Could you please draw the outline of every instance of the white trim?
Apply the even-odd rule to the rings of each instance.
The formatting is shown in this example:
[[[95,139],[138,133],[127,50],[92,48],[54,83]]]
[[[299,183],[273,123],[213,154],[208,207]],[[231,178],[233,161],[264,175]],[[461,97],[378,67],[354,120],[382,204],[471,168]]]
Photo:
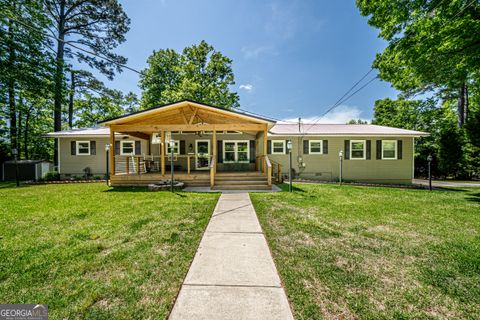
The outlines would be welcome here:
[[[366,160],[366,140],[350,140],[350,160]],[[361,158],[356,158],[352,157],[352,151],[353,153],[352,144],[355,143],[363,143],[363,157]]]
[[[222,141],[223,147],[222,153],[223,159],[223,163],[250,163],[250,140],[224,140]],[[238,143],[247,143],[247,160],[245,161],[238,161]],[[225,158],[225,154],[226,150],[225,149],[225,144],[228,143],[234,143],[234,156],[235,160],[233,161],[226,161]]]
[[[397,160],[398,158],[398,140],[381,140],[381,159],[384,160]],[[384,155],[384,142],[394,142],[395,147],[394,150],[394,157],[392,158],[385,158]]]
[[[309,148],[309,154],[315,154],[319,155],[323,154],[323,140],[308,140],[309,142],[308,146]],[[312,142],[319,143],[320,143],[320,152],[314,152],[313,153],[312,148],[311,146]]]
[[[196,139],[195,142],[195,169],[198,170],[209,170],[210,165],[211,147],[211,141],[208,139]],[[208,163],[207,167],[198,167],[198,154],[199,156],[198,149],[198,142],[207,142],[208,144],[208,154],[207,159]]]
[[[120,155],[135,155],[135,141],[133,140],[120,140]],[[130,153],[124,153],[123,150],[123,144],[126,143],[132,143],[132,152]]]
[[[271,154],[285,154],[286,152],[286,141],[284,140],[271,140]],[[282,145],[282,151],[280,152],[275,152],[275,149],[274,144],[276,143],[281,143]]]
[[[76,155],[79,156],[90,156],[91,154],[91,146],[90,141],[76,141]],[[88,153],[80,153],[79,150],[79,144],[82,143],[87,143],[88,145]]]

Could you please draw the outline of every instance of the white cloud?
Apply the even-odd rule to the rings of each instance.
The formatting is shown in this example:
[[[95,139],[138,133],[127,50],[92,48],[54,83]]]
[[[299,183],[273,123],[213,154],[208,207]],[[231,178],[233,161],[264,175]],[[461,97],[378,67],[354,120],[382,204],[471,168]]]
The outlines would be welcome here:
[[[239,89],[242,89],[246,91],[247,92],[252,92],[254,88],[255,87],[251,84],[243,84],[239,86]]]
[[[242,49],[241,50],[245,58],[250,59],[258,58],[259,57],[263,55],[278,55],[278,51],[272,46],[266,45],[267,46],[247,47],[242,47]]]
[[[309,123],[332,124],[345,124],[349,122],[349,121],[353,119],[357,120],[358,119],[365,120],[371,122],[371,119],[366,119],[361,117],[362,111],[357,107],[353,106],[341,105],[330,112],[326,115],[320,119],[320,116],[309,116],[301,119],[303,123]],[[297,122],[299,118],[294,118],[290,119],[286,119],[283,121],[293,122]]]

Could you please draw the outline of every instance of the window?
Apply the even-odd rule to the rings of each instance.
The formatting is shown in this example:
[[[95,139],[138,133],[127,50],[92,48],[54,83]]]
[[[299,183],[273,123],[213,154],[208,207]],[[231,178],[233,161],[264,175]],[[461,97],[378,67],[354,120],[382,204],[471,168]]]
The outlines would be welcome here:
[[[77,146],[76,144],[77,150],[76,154],[79,155],[90,155],[90,141],[77,141]]]
[[[309,140],[309,154],[322,154],[323,152],[323,148],[322,150],[323,145],[323,141],[321,140]]]
[[[382,159],[397,159],[397,141],[395,140],[382,140]]]
[[[135,151],[135,142],[133,141],[123,141],[122,139],[121,143],[121,147],[120,154],[123,155],[133,155]]]
[[[174,140],[173,154],[178,155],[179,153],[179,147],[180,143],[179,140]],[[166,149],[167,155],[170,155],[172,151],[171,146],[170,148],[170,144],[167,140],[165,143],[166,145]]]
[[[366,141],[364,140],[351,140],[350,143],[350,158],[353,159],[365,160],[366,150],[365,151],[366,145]]]
[[[285,141],[283,140],[272,140],[272,154],[285,154]]]
[[[248,163],[250,155],[249,152],[249,140],[241,141],[229,141],[225,140],[223,143],[223,158],[225,163],[231,163],[235,162],[244,163]]]

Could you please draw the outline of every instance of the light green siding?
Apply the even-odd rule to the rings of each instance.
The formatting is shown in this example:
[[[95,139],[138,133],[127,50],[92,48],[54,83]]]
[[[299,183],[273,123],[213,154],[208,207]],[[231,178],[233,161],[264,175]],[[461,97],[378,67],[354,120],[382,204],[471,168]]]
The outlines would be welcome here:
[[[411,184],[413,177],[413,137],[362,137],[358,136],[352,137],[325,137],[319,136],[297,137],[280,136],[278,137],[269,137],[269,140],[287,140],[291,139],[293,143],[292,158],[292,166],[298,178],[329,181],[338,181],[340,169],[339,151],[344,149],[344,140],[371,140],[371,160],[343,160],[343,179],[346,181],[353,181],[379,183],[392,183]],[[383,140],[402,140],[402,160],[376,160],[376,140]],[[303,154],[303,140],[328,140],[328,154]],[[270,159],[281,164],[283,173],[288,175],[288,155],[269,154]],[[305,167],[300,166],[300,157]]]

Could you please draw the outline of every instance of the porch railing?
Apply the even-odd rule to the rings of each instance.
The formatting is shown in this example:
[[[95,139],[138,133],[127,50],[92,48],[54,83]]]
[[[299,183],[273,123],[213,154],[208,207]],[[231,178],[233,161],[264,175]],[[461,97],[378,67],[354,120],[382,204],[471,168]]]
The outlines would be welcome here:
[[[152,172],[161,173],[161,156],[145,155],[115,155],[115,174],[142,174]],[[187,155],[176,155],[177,161],[174,162],[174,166],[178,165],[178,159],[186,158],[186,170],[189,175],[191,172],[191,158],[195,156]],[[170,167],[169,155],[165,155],[165,168]]]
[[[268,185],[271,186],[272,182],[272,166],[270,161],[268,157],[269,156],[265,156],[265,164],[266,168]]]
[[[283,181],[282,170],[282,166],[281,164],[270,159],[270,158],[264,155],[259,155],[261,156],[256,156],[256,161],[255,159],[256,166],[256,170],[261,171],[265,174],[268,175],[268,168],[266,160],[268,158],[268,162],[270,163],[271,169],[270,176],[272,180],[278,183],[284,182]]]

